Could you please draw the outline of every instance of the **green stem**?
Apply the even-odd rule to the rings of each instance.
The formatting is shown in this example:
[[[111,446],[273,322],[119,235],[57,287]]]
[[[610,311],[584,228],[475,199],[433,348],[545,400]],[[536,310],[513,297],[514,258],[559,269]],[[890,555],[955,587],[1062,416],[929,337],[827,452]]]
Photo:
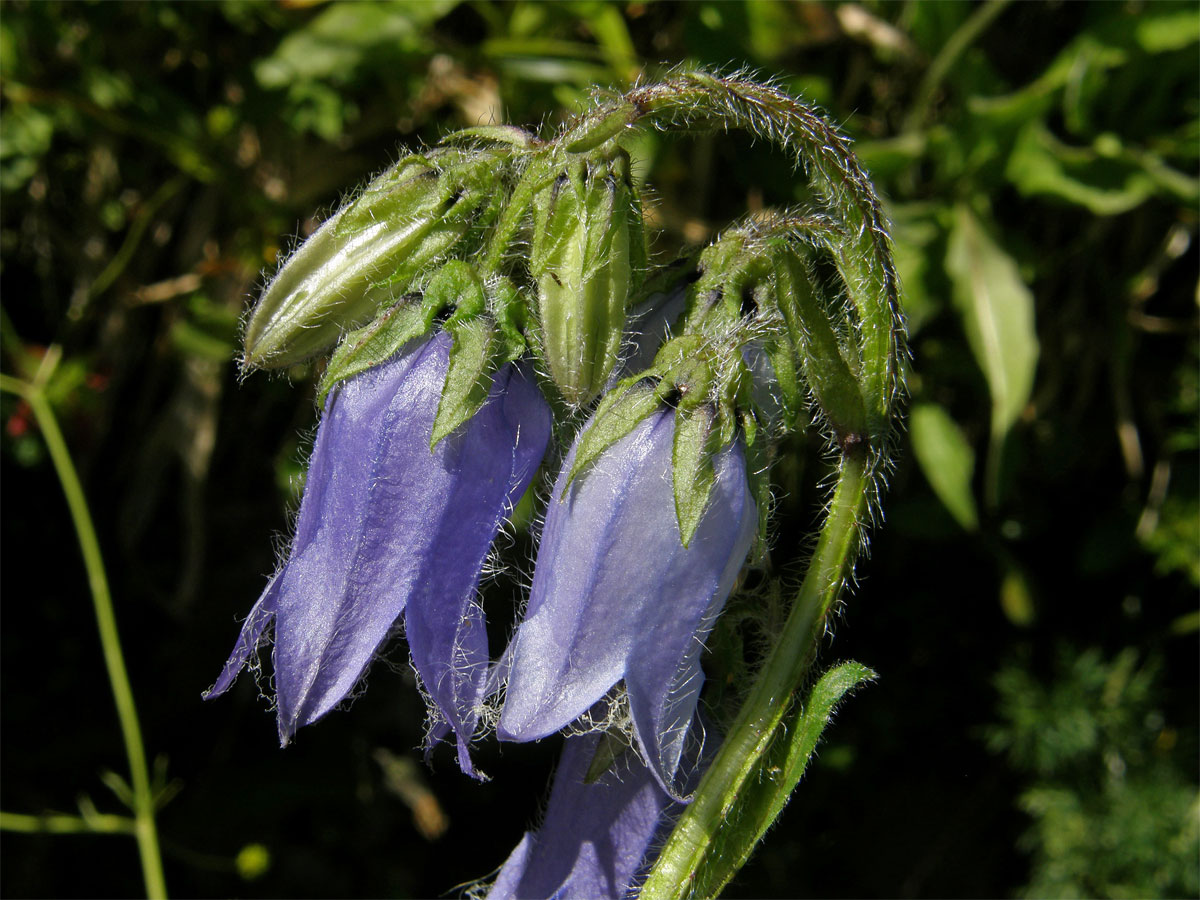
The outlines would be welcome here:
[[[180,175],[164,183],[137,213],[120,248],[107,265],[96,278],[86,293],[84,303],[90,302],[107,290],[128,265],[136,251],[151,221],[161,206],[185,184],[186,178]],[[72,309],[72,315],[77,318],[83,311],[82,307]]]
[[[743,129],[791,154],[796,171],[807,173],[811,186],[841,236],[831,244],[850,299],[858,311],[862,391],[867,404],[868,440],[877,441],[890,432],[892,407],[901,385],[901,350],[905,334],[899,303],[899,283],[892,259],[886,221],[879,198],[847,139],[819,111],[774,87],[737,77],[723,78],[700,72],[686,72],[658,84],[636,89],[625,98],[639,109],[642,123],[668,132],[702,128]]]
[[[28,833],[67,834],[136,834],[136,821],[126,816],[104,814],[97,814],[86,817],[66,814],[50,814],[39,816],[0,812],[0,830]]]
[[[714,836],[724,824],[744,785],[757,769],[791,703],[792,695],[805,681],[825,631],[826,617],[851,571],[861,536],[861,525],[867,505],[870,481],[865,453],[844,455],[838,480],[816,550],[777,643],[761,669],[749,695],[717,755],[663,849],[641,892],[642,900],[663,900],[688,896],[695,873],[705,861]]]
[[[903,132],[908,133],[918,131],[923,125],[936,92],[966,49],[982,35],[1001,12],[1010,4],[1013,0],[991,0],[976,9],[945,43],[926,71],[917,89],[914,101],[905,120]]]
[[[44,371],[31,383],[0,375],[0,389],[19,393],[28,403],[36,418],[65,495],[87,572],[104,658],[120,724],[130,770],[133,799],[133,832],[137,839],[147,896],[153,900],[167,897],[154,817],[154,798],[133,696],[124,661],[103,558],[84,492],[65,441],[43,387],[49,373]]]

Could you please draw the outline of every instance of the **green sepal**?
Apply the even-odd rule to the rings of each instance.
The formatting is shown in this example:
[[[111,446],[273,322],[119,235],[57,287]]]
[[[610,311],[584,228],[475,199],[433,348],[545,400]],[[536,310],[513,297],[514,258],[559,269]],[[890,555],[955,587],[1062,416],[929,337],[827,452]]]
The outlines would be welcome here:
[[[441,397],[433,426],[430,444],[431,451],[445,437],[471,418],[485,404],[490,391],[494,369],[493,362],[494,326],[488,317],[480,316],[469,320],[446,325],[446,330],[451,334],[453,342],[449,354],[449,362]]]
[[[793,252],[778,255],[775,269],[777,288],[777,301],[791,339],[798,353],[801,371],[818,405],[828,420],[839,440],[851,436],[864,436],[867,428],[866,409],[859,381],[846,358],[822,300],[817,294],[814,280],[799,257]]]
[[[710,402],[714,375],[705,349],[706,341],[700,335],[683,335],[667,342],[660,348],[653,365],[646,371],[621,381],[600,400],[587,429],[580,438],[566,487],[610,446],[628,434],[642,421],[667,402],[685,414]]]
[[[592,784],[605,774],[625,753],[631,752],[632,748],[627,739],[621,735],[610,731],[606,731],[601,734],[591,762],[583,780],[585,784]]]
[[[715,483],[715,468],[713,462],[716,441],[718,412],[710,405],[702,405],[690,411],[676,411],[672,463],[675,506],[682,544],[685,548],[689,545],[707,506]]]
[[[756,762],[757,774],[747,778],[740,794],[729,798],[730,813],[724,825],[713,834],[693,881],[687,885],[687,896],[716,897],[743,865],[782,811],[812,758],[818,742],[832,718],[835,708],[851,691],[877,678],[873,671],[860,663],[849,661],[832,668],[820,677],[801,706],[778,726],[769,747]]]
[[[486,297],[483,281],[470,264],[462,260],[451,260],[434,274],[425,289],[426,297],[443,308],[451,307],[455,310],[446,323],[447,328],[480,316],[486,311]]]
[[[682,335],[667,342],[660,348],[650,372],[662,378],[661,394],[677,409],[686,412],[710,402],[717,378],[708,342],[701,335]]]
[[[770,274],[768,259],[760,245],[752,241],[747,234],[735,230],[724,235],[701,252],[699,260],[702,275],[691,288],[684,326],[686,333],[717,333],[739,321],[742,316],[742,296],[744,291],[751,291]]]
[[[524,355],[528,349],[528,342],[525,336],[527,321],[527,310],[526,305],[519,291],[508,278],[501,276],[488,285],[487,290],[489,308],[498,330],[497,338],[502,342],[497,357],[497,365],[514,361]]]
[[[319,403],[322,407],[330,390],[337,384],[386,361],[398,352],[407,343],[429,333],[441,307],[418,294],[410,294],[402,297],[394,304],[386,308],[369,324],[347,334],[332,356],[322,377],[319,388]]]
[[[754,414],[748,411],[741,414],[742,428],[745,439],[745,454],[746,472],[751,494],[755,501],[758,516],[757,531],[758,538],[753,553],[754,560],[760,561],[765,557],[768,546],[768,525],[771,509],[771,478],[772,450],[769,441],[761,439],[758,433],[760,429]]]
[[[443,139],[443,143],[463,143],[475,141],[515,146],[520,149],[532,149],[540,143],[536,136],[518,127],[503,125],[488,125],[465,128],[447,135]]]
[[[653,375],[643,375],[623,381],[605,396],[598,405],[591,422],[580,438],[564,490],[564,496],[576,477],[612,445],[630,433],[641,422],[661,407],[663,402],[660,379]]]
[[[799,366],[794,345],[786,335],[780,335],[769,340],[764,344],[763,349],[771,363],[774,373],[774,382],[779,394],[783,419],[780,424],[783,432],[790,432],[795,428],[804,404],[804,396],[803,387],[797,375]]]
[[[601,115],[589,117],[563,136],[562,140],[567,151],[574,154],[583,153],[596,148],[606,141],[621,133],[637,116],[637,109],[632,103],[621,102],[617,107]]]

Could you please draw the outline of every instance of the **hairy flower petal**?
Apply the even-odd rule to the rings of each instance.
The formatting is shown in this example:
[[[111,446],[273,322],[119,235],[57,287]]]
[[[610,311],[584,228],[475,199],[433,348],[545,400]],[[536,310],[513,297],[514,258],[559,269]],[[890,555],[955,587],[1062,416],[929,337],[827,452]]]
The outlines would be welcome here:
[[[523,741],[544,737],[572,723],[624,677],[630,700],[635,735],[643,756],[665,789],[677,795],[674,778],[703,677],[698,660],[703,642],[729,594],[752,541],[757,520],[739,443],[735,442],[715,456],[716,484],[691,544],[683,548],[676,517],[672,481],[673,411],[664,409],[648,417],[609,449],[563,493],[574,452],[565,462],[548,509],[527,613],[514,639],[506,700],[497,731],[501,739]]]
[[[555,778],[542,828],[526,834],[504,864],[487,900],[514,898],[547,898],[589,900],[625,897],[643,866],[650,845],[671,813],[677,814],[682,805],[672,801],[638,759],[628,752],[591,785],[584,782],[602,735],[592,734],[567,739]]]
[[[288,559],[252,612],[211,697],[227,689],[273,616],[275,636],[274,661],[280,738],[285,744],[298,728],[323,716],[351,691],[406,607],[414,662],[439,711],[459,735],[460,765],[472,772],[466,750],[486,672],[487,646],[482,614],[474,602],[481,566],[503,518],[531,481],[549,439],[550,412],[534,385],[510,365],[497,372],[489,399],[475,417],[430,452],[430,438],[448,362],[449,336],[441,334],[340,385],[329,397],[311,461],[295,539]]]

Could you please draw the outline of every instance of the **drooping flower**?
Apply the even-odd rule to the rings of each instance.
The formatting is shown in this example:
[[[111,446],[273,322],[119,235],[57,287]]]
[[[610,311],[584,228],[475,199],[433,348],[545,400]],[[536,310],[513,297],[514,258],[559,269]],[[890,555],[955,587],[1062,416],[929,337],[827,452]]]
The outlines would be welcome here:
[[[681,795],[675,777],[703,680],[700,659],[703,643],[732,588],[757,529],[756,506],[747,481],[742,447],[737,439],[713,455],[714,482],[706,505],[686,547],[682,542],[673,489],[674,410],[661,407],[608,448],[568,486],[578,441],[565,462],[547,511],[528,607],[504,662],[509,667],[506,697],[497,731],[501,740],[526,741],[545,737],[571,724],[623,679],[637,746],[661,786],[674,796]]]
[[[504,864],[487,897],[491,900],[514,900],[518,898],[556,898],[560,900],[623,899],[646,866],[648,850],[669,821],[676,817],[683,806],[666,794],[650,772],[633,753],[625,752],[598,778],[588,783],[587,774],[604,736],[599,733],[568,737],[554,778],[544,820],[539,830],[527,832]]]
[[[273,659],[280,739],[285,745],[298,728],[320,718],[349,694],[402,614],[413,662],[440,716],[457,734],[460,767],[474,775],[466,747],[474,731],[489,660],[484,615],[474,598],[483,562],[506,515],[529,485],[550,439],[550,411],[538,388],[517,365],[505,365],[495,374],[489,398],[468,422],[430,449],[431,435],[447,370],[451,339],[443,332],[340,384],[330,393],[313,453],[295,536],[287,561],[272,579],[246,621],[234,651],[208,697],[226,692],[272,623],[274,627]]]

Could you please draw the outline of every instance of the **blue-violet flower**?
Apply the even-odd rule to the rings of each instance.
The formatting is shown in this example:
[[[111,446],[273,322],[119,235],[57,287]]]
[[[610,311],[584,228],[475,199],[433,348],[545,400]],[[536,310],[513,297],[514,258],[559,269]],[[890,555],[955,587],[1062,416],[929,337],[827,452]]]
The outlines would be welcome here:
[[[545,737],[571,724],[624,678],[635,740],[650,770],[671,796],[680,796],[675,776],[703,681],[700,659],[703,643],[732,588],[755,534],[758,514],[748,485],[742,446],[737,439],[714,455],[715,484],[691,542],[682,546],[671,482],[675,411],[663,407],[606,450],[567,487],[578,440],[564,464],[547,511],[527,610],[506,656],[509,683],[497,733],[501,740],[526,741]]]
[[[467,750],[482,702],[489,657],[484,617],[475,596],[482,565],[501,524],[536,472],[550,437],[550,411],[538,388],[517,365],[505,365],[495,374],[490,395],[480,410],[464,425],[430,449],[432,428],[447,371],[450,336],[443,333],[411,345],[387,362],[337,386],[329,395],[311,460],[295,536],[288,559],[272,579],[246,621],[237,644],[209,697],[226,692],[273,622],[273,655],[279,735],[285,745],[298,728],[323,716],[349,694],[402,614],[414,666],[440,717],[456,732],[460,767],[475,776]]]
[[[588,784],[587,775],[602,737],[601,733],[568,737],[556,772],[542,825],[537,831],[527,832],[504,864],[487,896],[488,900],[514,900],[518,898],[569,900],[618,900],[628,894],[636,878],[642,874],[651,842],[684,807],[666,794],[651,773],[632,753],[624,753],[598,778]]]

